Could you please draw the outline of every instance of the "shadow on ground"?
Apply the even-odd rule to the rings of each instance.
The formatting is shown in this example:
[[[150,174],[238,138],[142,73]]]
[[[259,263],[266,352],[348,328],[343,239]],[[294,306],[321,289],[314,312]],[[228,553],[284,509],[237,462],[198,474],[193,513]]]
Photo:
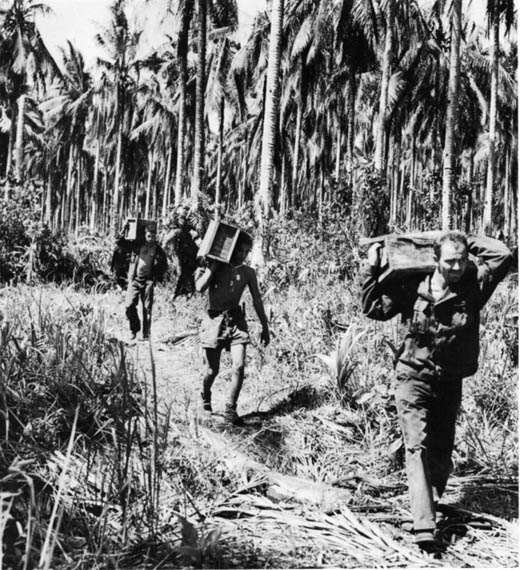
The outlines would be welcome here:
[[[452,543],[466,535],[469,528],[477,529],[491,532],[496,527],[489,515],[512,522],[518,520],[518,484],[514,481],[491,481],[487,479],[475,479],[463,491],[461,497],[457,502],[447,505],[439,504],[438,509],[443,516],[438,525],[440,535],[445,542]]]
[[[276,404],[270,409],[266,411],[251,412],[240,417],[245,426],[257,427],[266,420],[271,419],[276,416],[280,416],[292,413],[299,409],[304,409],[308,410],[317,408],[321,406],[325,399],[325,395],[313,386],[304,386],[291,393],[285,398]]]

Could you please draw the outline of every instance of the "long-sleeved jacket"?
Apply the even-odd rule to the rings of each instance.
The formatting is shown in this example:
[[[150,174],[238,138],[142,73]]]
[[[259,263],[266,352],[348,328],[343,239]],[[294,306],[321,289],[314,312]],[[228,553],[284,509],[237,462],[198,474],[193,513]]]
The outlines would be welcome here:
[[[422,379],[436,378],[440,379],[461,378],[474,374],[478,368],[480,311],[490,297],[496,287],[506,274],[513,257],[507,247],[495,239],[484,237],[469,237],[468,241],[469,253],[477,262],[470,260],[463,276],[459,282],[450,286],[446,294],[436,302],[431,295],[431,275],[422,275],[386,284],[376,282],[380,269],[368,266],[363,270],[362,299],[363,311],[368,317],[378,320],[387,320],[400,313],[407,327],[406,335],[396,357],[396,374]]]

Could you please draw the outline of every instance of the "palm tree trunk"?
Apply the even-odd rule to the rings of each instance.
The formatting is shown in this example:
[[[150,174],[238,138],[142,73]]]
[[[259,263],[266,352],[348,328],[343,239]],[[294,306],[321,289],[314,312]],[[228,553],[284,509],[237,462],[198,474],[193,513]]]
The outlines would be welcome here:
[[[217,221],[220,217],[221,201],[221,179],[223,142],[224,130],[224,109],[225,103],[223,98],[220,103],[219,114],[219,133],[218,138],[217,161],[216,189],[215,192],[215,207],[214,216]]]
[[[415,189],[416,171],[416,142],[415,135],[412,131],[411,150],[411,156],[410,179],[410,186]]]
[[[412,207],[413,195],[413,191],[411,186],[409,186],[408,190],[406,208],[406,221],[405,226],[407,231],[411,231],[412,215]]]
[[[69,149],[68,168],[65,194],[62,201],[61,222],[62,228],[65,228],[65,224],[67,220],[65,218],[67,214],[70,199],[72,184],[73,155],[74,144],[70,144]]]
[[[266,222],[270,214],[272,206],[272,178],[274,167],[274,153],[278,123],[280,70],[282,31],[282,27],[284,12],[284,0],[273,0],[271,12],[271,27],[266,85],[265,103],[260,171],[260,181],[257,204],[257,215],[260,233],[259,246],[263,247],[265,238]],[[263,254],[260,261],[263,262]]]
[[[185,151],[186,113],[186,95],[188,75],[187,68],[188,40],[189,26],[192,14],[193,6],[193,2],[189,1],[182,4],[183,8],[181,28],[179,35],[178,44],[177,55],[179,63],[179,92],[178,115],[177,152],[176,168],[175,191],[174,203],[177,207],[182,199],[185,168]]]
[[[460,53],[461,31],[461,0],[453,0],[452,9],[450,63],[446,120],[446,127],[443,158],[442,215],[442,229],[446,231],[450,229],[452,224],[452,215],[451,200],[455,177],[455,136],[457,131],[458,115],[458,101],[460,77]]]
[[[492,219],[493,197],[495,182],[495,172],[496,168],[495,149],[497,110],[498,82],[499,46],[499,32],[500,24],[498,7],[495,2],[492,18],[492,36],[491,69],[491,88],[489,112],[489,126],[488,159],[486,186],[483,217],[483,230],[487,233],[491,232]]]
[[[196,83],[195,108],[195,131],[194,135],[195,139],[194,164],[193,182],[191,192],[192,203],[197,204],[200,198],[200,193],[204,192],[205,144],[204,113],[204,104],[206,77],[206,72],[205,67],[206,63],[207,17],[207,8],[206,4],[207,0],[197,0],[199,26],[198,53]]]
[[[351,67],[349,71],[348,83],[347,108],[347,133],[346,156],[346,168],[347,182],[350,186],[352,183],[352,177],[354,157],[354,144],[355,112],[356,80],[354,71]]]
[[[379,112],[375,143],[374,164],[377,171],[383,176],[386,170],[385,151],[385,143],[387,120],[387,111],[389,84],[391,72],[391,64],[390,59],[392,54],[393,44],[393,26],[394,0],[388,0],[387,6],[385,40],[382,61],[382,71],[379,104]]]
[[[510,187],[510,178],[511,158],[511,154],[508,150],[506,157],[505,185],[504,192],[504,234],[507,239],[510,234],[511,223],[510,208],[510,204],[511,200],[510,195],[511,194]]]
[[[247,180],[247,164],[246,160],[247,156],[247,133],[246,136],[246,141],[245,141],[242,153],[242,177],[241,181],[239,185],[238,198],[238,208],[240,209],[243,205],[246,186]]]
[[[15,176],[18,181],[22,180],[23,159],[24,143],[25,111],[25,95],[20,95],[18,102],[16,130],[15,151]]]
[[[77,165],[78,170],[76,183],[75,202],[75,224],[74,222],[76,236],[77,235],[81,221],[81,178],[82,174],[81,167],[81,155],[79,147],[77,153],[78,154]]]
[[[165,179],[162,210],[162,217],[165,218],[166,214],[171,202],[170,197],[170,184],[171,172],[172,158],[173,150],[171,144],[168,151]]]
[[[90,228],[93,233],[96,227],[96,219],[97,215],[99,194],[98,189],[99,172],[100,152],[100,143],[98,138],[96,138],[96,146],[94,168],[93,178],[92,201],[92,210]]]
[[[52,224],[52,191],[51,176],[49,172],[47,180],[46,200],[45,211],[45,222],[50,228]]]
[[[282,158],[282,162],[280,182],[279,201],[279,210],[281,218],[284,219],[286,218],[287,210],[287,186],[285,178],[286,164],[286,157],[284,152]]]
[[[399,184],[399,190],[397,200],[401,202],[403,209],[406,203],[404,188],[405,182],[405,172],[404,165],[402,168],[399,163],[397,166],[397,176]],[[399,207],[396,213],[396,218],[399,211]],[[401,214],[401,220],[403,220],[403,216]]]
[[[111,216],[110,223],[114,230],[117,226],[118,209],[119,201],[120,170],[121,166],[122,144],[123,135],[122,116],[119,121],[117,136],[117,144],[115,166],[113,197],[111,207]]]
[[[337,132],[336,137],[336,145],[335,168],[335,179],[337,184],[339,184],[340,174],[341,152],[341,139],[342,135],[341,128],[341,124],[338,124]],[[340,119],[338,116],[338,123]]]
[[[152,177],[153,165],[153,153],[151,149],[148,153],[148,171],[146,191],[145,209],[144,216],[145,220],[149,218],[150,206]]]
[[[299,152],[300,146],[301,124],[303,112],[303,104],[301,100],[298,100],[297,107],[295,133],[293,159],[292,182],[292,186],[296,188],[298,180]]]
[[[17,113],[17,102],[15,101],[11,106],[11,116],[12,118],[9,131],[8,151],[7,151],[5,176],[8,178],[11,171],[12,166],[13,150],[15,142],[16,136],[16,123],[14,119]],[[5,190],[6,194],[5,197],[6,201],[8,197],[8,191],[9,185],[6,183]]]
[[[151,219],[155,219],[157,215],[158,192],[158,188],[155,182],[155,176],[154,176],[156,169],[155,162],[155,158],[152,164],[151,185],[151,197],[152,201],[151,214]]]

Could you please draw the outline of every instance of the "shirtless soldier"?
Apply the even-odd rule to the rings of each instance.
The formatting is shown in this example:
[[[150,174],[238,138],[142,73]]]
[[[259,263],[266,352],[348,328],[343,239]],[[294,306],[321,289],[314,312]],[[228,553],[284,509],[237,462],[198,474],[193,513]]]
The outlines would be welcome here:
[[[232,362],[232,385],[224,416],[231,423],[239,423],[239,418],[236,411],[238,399],[243,382],[246,345],[250,342],[244,313],[239,304],[244,290],[248,285],[251,294],[254,307],[262,326],[260,341],[267,347],[270,340],[269,328],[258,286],[255,269],[243,264],[252,246],[252,239],[247,233],[241,233],[230,263],[212,262],[202,275],[196,279],[195,286],[200,293],[209,288],[209,306],[208,313],[201,326],[200,335],[201,344],[204,351],[204,365],[202,399],[204,411],[211,412],[211,387],[219,371],[221,353],[223,348],[230,350]]]

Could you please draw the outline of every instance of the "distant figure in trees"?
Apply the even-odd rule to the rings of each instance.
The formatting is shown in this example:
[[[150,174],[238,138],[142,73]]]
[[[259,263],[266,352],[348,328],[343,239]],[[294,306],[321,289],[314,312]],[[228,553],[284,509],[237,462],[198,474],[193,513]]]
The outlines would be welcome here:
[[[130,326],[131,339],[134,340],[141,329],[141,324],[138,314],[137,306],[140,299],[142,304],[142,335],[143,341],[150,338],[154,288],[156,283],[162,280],[167,270],[168,264],[166,254],[156,240],[156,232],[154,228],[149,227],[145,229],[144,242],[124,239],[123,235],[119,236],[117,243],[119,252],[118,256],[122,257],[123,252],[127,252],[129,256],[125,310]]]
[[[130,262],[131,248],[123,237],[118,237],[111,261],[110,267],[115,279],[117,285],[122,289],[126,289],[128,272]]]
[[[368,262],[363,274],[362,299],[364,313],[375,320],[387,320],[400,313],[407,329],[403,343],[397,352],[395,370],[395,400],[406,451],[406,465],[415,539],[420,548],[427,551],[437,551],[445,547],[436,534],[436,506],[444,491],[452,465],[451,458],[455,433],[455,423],[461,400],[463,379],[477,372],[479,348],[479,313],[507,272],[512,258],[507,247],[497,240],[485,237],[467,237],[459,231],[450,231],[441,235],[434,245],[435,270],[432,274],[410,275],[387,282],[377,282],[384,268],[386,251],[381,244],[375,244],[368,250]]]
[[[182,206],[175,212],[174,221],[174,228],[167,236],[165,240],[165,247],[173,259],[176,282],[174,294],[174,298],[184,295],[191,296],[195,290],[194,273],[197,267],[197,258],[198,246],[194,237],[198,235],[198,230],[192,218],[189,207]]]
[[[230,351],[232,362],[232,381],[230,394],[225,409],[224,417],[231,423],[239,423],[237,412],[237,403],[243,382],[246,346],[250,341],[244,310],[239,304],[245,287],[249,287],[254,307],[262,326],[261,341],[266,347],[270,340],[269,328],[257,282],[256,271],[243,263],[252,247],[252,239],[245,232],[240,234],[230,265],[213,260],[206,269],[198,271],[195,284],[198,292],[209,290],[209,304],[208,313],[200,329],[201,346],[204,350],[204,370],[202,382],[202,404],[205,411],[212,412],[211,395],[211,388],[219,371],[221,354],[223,347]]]

